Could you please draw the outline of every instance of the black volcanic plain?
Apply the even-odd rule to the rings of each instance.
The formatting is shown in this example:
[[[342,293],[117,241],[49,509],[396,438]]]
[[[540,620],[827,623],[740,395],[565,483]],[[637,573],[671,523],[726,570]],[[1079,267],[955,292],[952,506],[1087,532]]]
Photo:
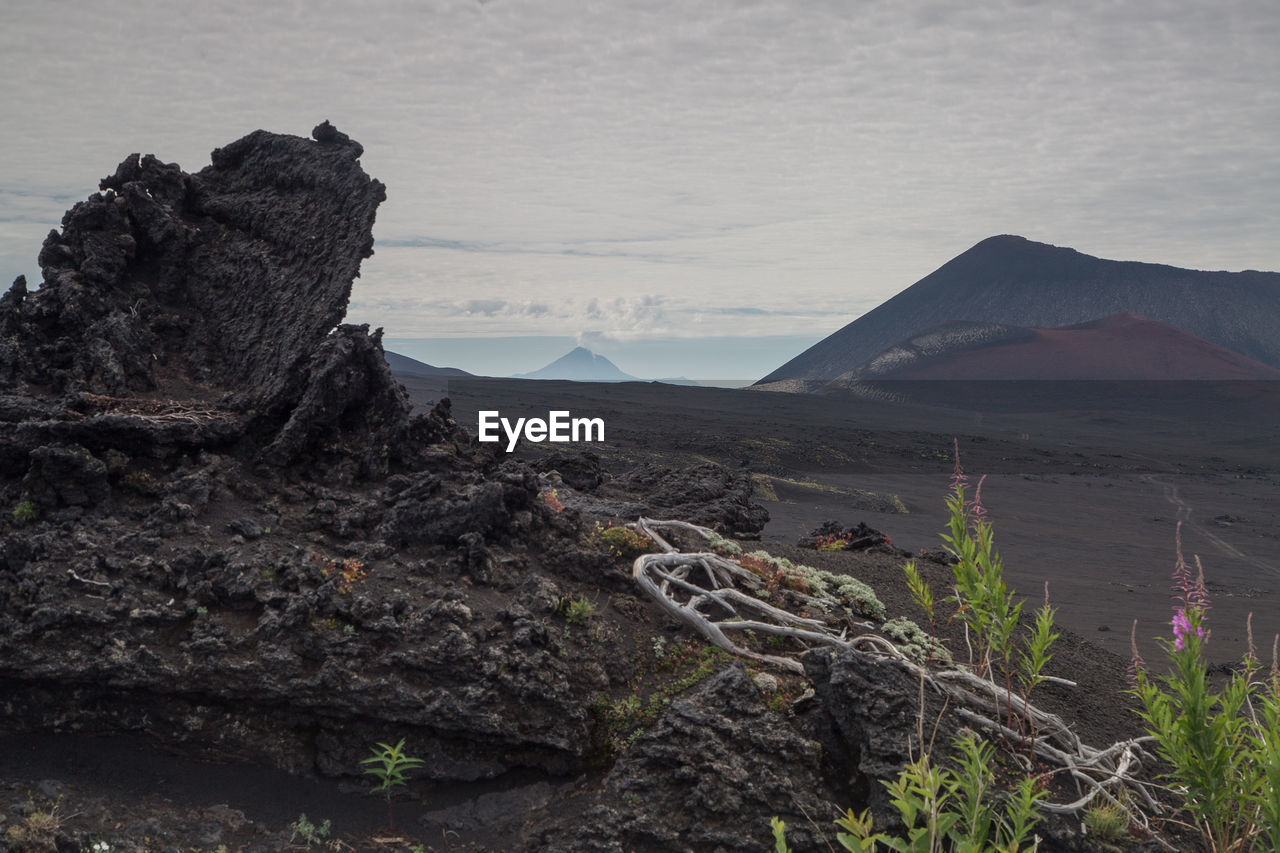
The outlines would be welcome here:
[[[1169,584],[1179,520],[1187,556],[1201,555],[1214,601],[1212,659],[1227,663],[1243,652],[1245,619],[1253,611],[1255,636],[1267,639],[1280,630],[1280,535],[1274,527],[1274,497],[1280,481],[1280,440],[1272,426],[1280,419],[1280,382],[882,382],[876,397],[679,387],[654,383],[588,383],[466,379],[448,383],[456,419],[474,433],[478,409],[498,408],[506,415],[536,415],[554,407],[606,420],[606,442],[575,446],[521,443],[515,455],[533,457],[591,449],[615,473],[645,461],[685,467],[709,460],[751,472],[771,519],[763,534],[767,549],[795,541],[827,518],[849,526],[864,520],[910,552],[939,547],[955,437],[972,480],[988,475],[983,491],[1012,586],[1036,602],[1047,580],[1062,624],[1119,655],[1127,656],[1130,623],[1139,618],[1139,645],[1149,660],[1159,657],[1154,637],[1168,634]],[[902,591],[900,563],[882,577],[865,575],[883,598]]]

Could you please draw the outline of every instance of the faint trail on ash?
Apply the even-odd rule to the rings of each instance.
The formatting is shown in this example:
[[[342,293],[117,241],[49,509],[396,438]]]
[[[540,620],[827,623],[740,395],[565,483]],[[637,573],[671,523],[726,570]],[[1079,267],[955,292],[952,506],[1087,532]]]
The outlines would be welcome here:
[[[1144,474],[1139,478],[1144,482],[1161,488],[1166,501],[1177,508],[1177,519],[1206,539],[1223,553],[1241,560],[1274,576],[1280,577],[1280,569],[1262,560],[1244,553],[1204,527],[1191,519],[1193,507],[1182,499],[1177,486],[1159,479],[1156,474]]]

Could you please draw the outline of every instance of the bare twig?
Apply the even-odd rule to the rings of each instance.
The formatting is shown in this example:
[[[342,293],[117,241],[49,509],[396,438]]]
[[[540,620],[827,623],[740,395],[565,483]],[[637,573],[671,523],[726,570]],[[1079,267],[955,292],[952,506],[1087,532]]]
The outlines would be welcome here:
[[[106,582],[93,580],[81,577],[72,569],[67,569],[67,573],[75,580],[82,583],[102,587],[110,588],[110,583]]]

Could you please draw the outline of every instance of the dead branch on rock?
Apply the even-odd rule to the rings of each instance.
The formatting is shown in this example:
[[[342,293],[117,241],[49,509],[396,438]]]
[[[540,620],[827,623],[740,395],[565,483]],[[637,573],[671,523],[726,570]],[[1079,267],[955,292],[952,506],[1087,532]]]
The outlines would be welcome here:
[[[98,581],[81,577],[72,569],[67,569],[68,575],[73,579],[83,584],[104,587],[111,587],[109,582]]]
[[[821,619],[799,616],[750,594],[765,587],[763,579],[734,561],[712,552],[680,553],[661,532],[682,531],[710,540],[714,531],[684,521],[642,519],[628,526],[650,538],[661,553],[640,555],[633,563],[633,577],[643,590],[668,613],[716,645],[732,654],[803,674],[803,664],[791,657],[763,654],[733,642],[730,633],[748,631],[792,638],[807,646],[828,645],[892,659],[950,702],[965,721],[1028,746],[1034,755],[1067,773],[1076,782],[1079,798],[1067,804],[1043,803],[1040,808],[1054,813],[1078,813],[1098,797],[1119,804],[1118,790],[1128,789],[1130,802],[1126,805],[1136,821],[1149,830],[1148,813],[1162,812],[1147,783],[1136,777],[1144,762],[1154,762],[1153,756],[1142,747],[1154,738],[1134,738],[1100,750],[1083,743],[1062,718],[1040,709],[994,681],[963,669],[931,670],[909,658],[888,639],[873,633],[849,638],[844,628],[836,632]],[[1032,727],[1034,740],[998,722],[1011,712]],[[801,593],[789,592],[814,609],[827,610],[831,603]],[[1074,682],[1055,678],[1054,682],[1075,688]],[[851,623],[874,631],[871,623]]]
[[[657,531],[664,528],[684,530],[709,538],[711,530],[680,521],[658,521],[641,518],[633,527],[653,541],[664,553],[640,555],[633,564],[633,576],[645,592],[676,619],[692,628],[717,646],[738,656],[771,664],[802,674],[803,666],[793,658],[762,654],[743,647],[730,640],[725,631],[750,630],[798,639],[806,643],[847,646],[844,632],[835,634],[820,620],[798,616],[735,588],[735,579],[752,591],[763,588],[762,579],[737,563],[712,552],[680,553]],[[805,596],[814,606],[823,606],[818,599]]]
[[[236,419],[236,413],[202,404],[173,400],[162,400],[143,398],[126,398],[82,392],[79,396],[81,402],[99,415],[127,415],[154,423],[172,423],[183,422],[197,424],[215,421],[228,421]]]

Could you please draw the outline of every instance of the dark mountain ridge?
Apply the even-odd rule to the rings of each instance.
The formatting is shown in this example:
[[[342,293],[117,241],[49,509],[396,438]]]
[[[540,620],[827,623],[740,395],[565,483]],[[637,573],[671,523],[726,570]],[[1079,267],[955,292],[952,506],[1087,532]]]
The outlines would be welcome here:
[[[894,346],[938,324],[957,320],[1045,328],[1058,327],[1127,312],[1172,325],[1272,367],[1280,364],[1280,273],[1255,271],[1231,272],[1196,271],[1158,264],[1100,259],[1069,249],[1007,235],[987,238],[900,293],[818,343],[760,380],[760,384],[785,380],[831,381]]]
[[[384,351],[384,357],[394,374],[407,374],[417,376],[442,377],[470,377],[475,375],[458,368],[434,366],[392,351]]]

